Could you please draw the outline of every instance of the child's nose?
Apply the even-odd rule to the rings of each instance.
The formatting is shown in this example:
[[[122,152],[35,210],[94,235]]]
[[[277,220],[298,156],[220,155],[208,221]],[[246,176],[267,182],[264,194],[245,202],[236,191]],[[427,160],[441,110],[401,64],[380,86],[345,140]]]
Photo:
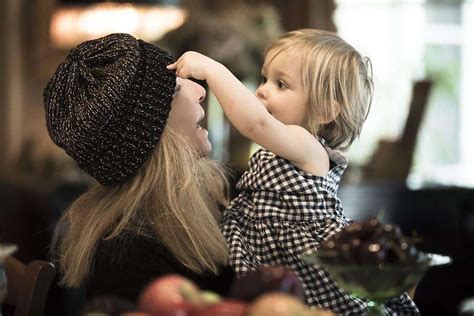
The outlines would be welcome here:
[[[261,85],[257,88],[256,93],[256,95],[259,99],[264,100],[267,98],[267,93],[263,86]]]

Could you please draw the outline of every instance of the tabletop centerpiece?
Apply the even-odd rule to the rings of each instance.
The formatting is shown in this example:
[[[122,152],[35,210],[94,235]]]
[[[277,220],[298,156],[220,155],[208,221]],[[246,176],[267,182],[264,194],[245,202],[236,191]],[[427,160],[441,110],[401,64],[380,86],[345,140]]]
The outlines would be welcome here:
[[[434,265],[450,263],[450,258],[441,255],[427,254],[417,250],[409,238],[405,237],[398,226],[389,224],[382,224],[376,217],[364,222],[357,222],[345,227],[322,243],[320,250],[307,256],[305,260],[310,263],[318,265],[326,270],[334,279],[339,286],[353,296],[368,300],[367,307],[367,315],[386,315],[383,304],[387,299],[398,296],[414,287],[428,268]]]

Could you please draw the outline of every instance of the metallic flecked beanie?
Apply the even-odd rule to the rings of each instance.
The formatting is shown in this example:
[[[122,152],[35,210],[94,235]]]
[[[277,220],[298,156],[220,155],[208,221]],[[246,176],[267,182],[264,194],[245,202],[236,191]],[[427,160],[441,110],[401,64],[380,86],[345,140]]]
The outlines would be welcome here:
[[[77,162],[82,169],[104,185],[114,185],[123,183],[134,174],[149,156],[159,141],[169,116],[176,80],[174,72],[167,70],[166,66],[174,62],[169,53],[153,45],[137,39],[127,34],[112,34],[105,37],[85,42],[72,49],[64,62],[60,65],[44,90],[44,103],[47,129],[52,140]]]

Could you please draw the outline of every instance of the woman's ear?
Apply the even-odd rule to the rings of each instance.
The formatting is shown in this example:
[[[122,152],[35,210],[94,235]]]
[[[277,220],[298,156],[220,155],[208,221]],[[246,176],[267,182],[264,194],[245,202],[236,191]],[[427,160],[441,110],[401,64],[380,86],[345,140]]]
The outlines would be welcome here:
[[[337,101],[333,101],[330,108],[330,112],[326,114],[328,115],[322,116],[318,116],[318,120],[319,124],[323,124],[321,125],[327,124],[335,120],[340,113],[341,111],[341,105]]]

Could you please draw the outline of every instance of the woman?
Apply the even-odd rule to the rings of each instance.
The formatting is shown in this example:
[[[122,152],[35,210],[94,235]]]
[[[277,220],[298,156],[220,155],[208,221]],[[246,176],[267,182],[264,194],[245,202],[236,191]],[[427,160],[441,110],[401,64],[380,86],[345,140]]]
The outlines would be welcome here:
[[[202,288],[226,294],[233,274],[226,266],[228,259],[228,248],[218,226],[219,208],[227,204],[225,176],[218,165],[205,157],[211,152],[206,130],[198,125],[205,115],[200,103],[205,96],[205,90],[199,85],[189,80],[178,78],[165,67],[175,61],[168,53],[155,46],[125,34],[112,34],[103,38],[82,43],[70,52],[64,63],[60,65],[45,89],[44,98],[47,128],[52,140],[77,162],[82,169],[96,179],[99,183],[75,201],[60,220],[52,249],[58,263],[64,285],[74,287],[86,283],[88,297],[110,293],[134,301],[147,283],[162,274],[179,273],[189,278]],[[64,234],[59,232],[61,227],[66,227]]]

